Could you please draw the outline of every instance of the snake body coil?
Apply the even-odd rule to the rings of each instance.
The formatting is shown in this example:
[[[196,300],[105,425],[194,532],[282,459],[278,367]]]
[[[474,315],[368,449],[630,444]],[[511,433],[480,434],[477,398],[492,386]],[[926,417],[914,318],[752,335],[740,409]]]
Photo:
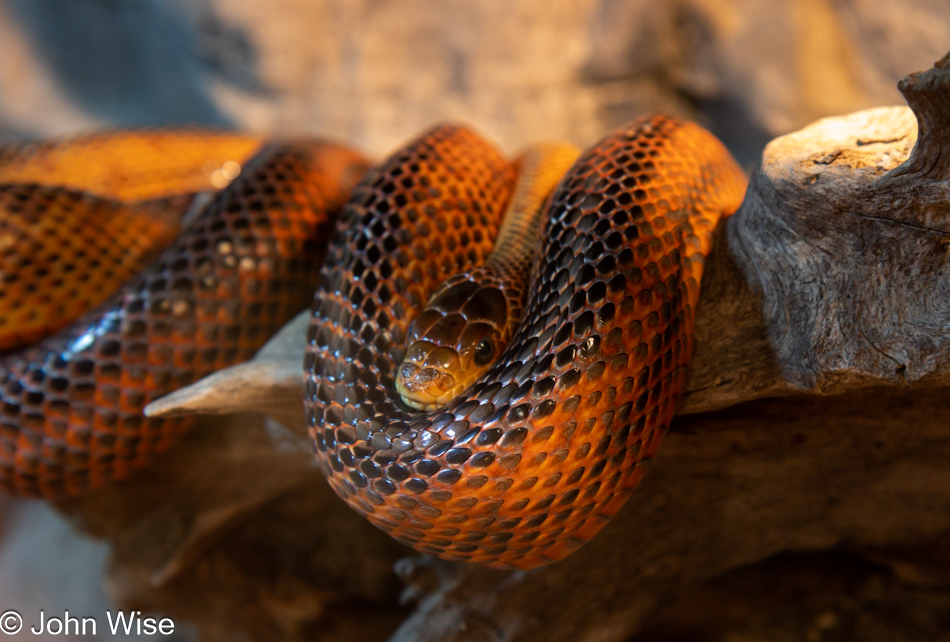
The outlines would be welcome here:
[[[423,303],[447,275],[481,259],[486,250],[485,235],[468,230],[478,220],[493,229],[510,190],[512,172],[494,150],[465,129],[443,127],[430,132],[369,173],[354,192],[331,246],[314,303],[306,362],[308,373],[305,401],[319,463],[335,491],[373,523],[414,548],[448,559],[479,562],[499,567],[529,568],[562,558],[591,537],[615,514],[641,478],[643,461],[653,455],[668,427],[686,372],[703,263],[718,218],[738,208],[746,185],[741,172],[720,142],[698,126],[663,117],[639,120],[603,140],[580,157],[553,195],[521,327],[497,364],[470,390],[434,413],[407,411],[392,389],[408,325]]]
[[[318,266],[337,211],[365,165],[357,154],[339,146],[311,143],[269,145],[244,163],[260,142],[246,137],[224,145],[244,165],[239,177],[214,196],[162,254],[107,300],[55,335],[0,357],[0,486],[21,496],[73,496],[125,475],[171,444],[186,425],[180,420],[144,419],[140,410],[148,402],[221,367],[248,358],[280,325],[309,300],[319,276],[309,331],[305,369],[305,409],[320,466],[335,491],[369,520],[410,546],[443,558],[525,569],[561,558],[592,537],[624,503],[668,428],[690,354],[699,283],[717,220],[738,208],[746,182],[722,144],[700,127],[661,116],[640,120],[606,138],[580,157],[551,197],[519,326],[499,361],[466,392],[433,412],[412,411],[399,399],[394,385],[409,326],[439,284],[485,261],[514,188],[516,169],[485,141],[463,127],[443,126],[432,130],[368,173],[353,191],[318,274]],[[162,136],[121,134],[103,149],[94,137],[63,147],[45,145],[0,152],[0,254],[0,342],[24,338],[2,331],[33,292],[75,287],[68,277],[17,255],[13,237],[34,239],[52,255],[69,253],[68,272],[85,275],[95,261],[55,233],[62,225],[124,217],[159,237],[167,228],[145,201],[208,190],[201,152],[177,163],[144,164],[116,183],[109,168],[121,151],[162,145]],[[150,249],[130,255],[105,253],[120,282],[127,267],[148,261]],[[58,322],[56,305],[23,334],[40,336]],[[183,135],[168,148],[185,146],[190,137]]]
[[[153,453],[167,449],[187,426],[187,419],[144,419],[141,409],[150,401],[225,366],[248,359],[285,322],[310,301],[324,246],[352,181],[365,166],[357,154],[334,144],[301,143],[268,145],[246,163],[241,174],[184,228],[171,245],[115,294],[62,331],[33,346],[0,357],[0,483],[7,491],[26,496],[58,497],[77,494],[127,476],[130,471],[145,464]],[[247,153],[260,145],[256,141],[231,143],[196,134],[164,134],[170,153],[164,162],[147,135],[120,135],[118,142],[96,137],[63,144],[68,150],[43,145],[0,153],[0,192],[5,218],[0,227],[3,237],[15,229],[71,266],[70,274],[89,261],[93,246],[65,243],[46,222],[59,215],[65,199],[80,218],[96,220],[100,209],[115,213],[122,205],[22,182],[41,179],[132,200],[211,188],[199,168],[210,150]],[[63,280],[47,267],[16,258],[20,243],[10,245],[2,259],[13,266],[3,271],[37,291]],[[147,142],[154,165],[102,173],[103,164],[126,144],[138,148]],[[24,306],[5,278],[0,314],[8,315]],[[129,232],[93,230],[113,245]],[[89,168],[76,161],[91,156]],[[156,173],[155,163],[172,170]]]

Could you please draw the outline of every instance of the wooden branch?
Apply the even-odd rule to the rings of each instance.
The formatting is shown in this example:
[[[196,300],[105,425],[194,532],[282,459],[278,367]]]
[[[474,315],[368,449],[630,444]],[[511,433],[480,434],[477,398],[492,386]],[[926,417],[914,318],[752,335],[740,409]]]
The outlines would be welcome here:
[[[916,180],[945,181],[950,177],[950,127],[950,100],[950,52],[930,70],[909,75],[899,82],[898,87],[917,119],[918,142],[910,158],[887,177],[891,179],[901,176],[909,176]]]
[[[950,269],[946,260],[950,239],[950,100],[950,53],[934,69],[903,78],[899,86],[913,108],[872,109],[843,117],[826,119],[768,144],[742,206],[721,231],[703,286],[692,374],[680,412],[706,411],[757,398],[798,393],[827,395],[880,385],[919,389],[950,383]],[[918,139],[914,115],[922,128]]]
[[[269,416],[303,436],[307,434],[303,413],[303,357],[310,312],[302,312],[283,327],[257,354],[252,361],[224,369],[189,386],[178,390],[148,405],[145,410],[146,416],[177,416],[193,414],[229,414],[237,412],[255,412]]]
[[[228,642],[234,640],[311,640],[319,630],[323,639],[338,639],[343,633],[356,639],[382,639],[405,617],[406,609],[397,603],[401,588],[392,567],[406,549],[364,521],[337,498],[316,468],[309,439],[256,416],[244,414],[203,421],[176,447],[134,478],[60,507],[82,531],[108,540],[112,548],[107,587],[116,607],[162,612],[197,628],[203,642]]]
[[[659,457],[631,501],[597,539],[561,563],[529,573],[502,576],[471,567],[444,568],[426,559],[406,566],[403,575],[415,582],[436,574],[436,587],[393,640],[464,640],[463,629],[483,632],[486,639],[617,640],[635,634],[649,612],[684,588],[781,551],[817,549],[845,544],[860,549],[934,541],[950,532],[950,467],[945,465],[950,443],[945,417],[950,345],[948,162],[950,64],[947,57],[932,71],[907,77],[900,83],[921,125],[918,143],[912,112],[902,108],[872,110],[821,122],[770,143],[754,174],[743,206],[721,232],[704,281],[693,373],[682,412],[710,410],[761,397],[793,394],[844,395],[831,399],[764,400],[715,414],[678,420]]]
[[[841,545],[860,552],[870,548],[921,545],[950,532],[950,438],[946,426],[946,392],[930,391],[911,398],[899,391],[878,389],[830,399],[807,397],[758,401],[718,413],[680,418],[638,489],[613,521],[591,542],[561,562],[529,572],[509,573],[418,558],[401,563],[401,574],[426,597],[390,641],[494,640],[611,641],[630,639],[654,610],[695,586],[722,573],[784,551],[822,550]]]
[[[905,108],[878,109],[826,120],[771,142],[756,169],[744,205],[721,229],[704,278],[691,380],[678,420],[640,490],[596,539],[562,562],[530,572],[506,573],[415,557],[398,564],[410,599],[424,597],[396,634],[394,640],[619,640],[635,633],[657,604],[717,574],[785,550],[821,549],[845,543],[857,549],[912,546],[950,532],[950,448],[944,387],[950,379],[950,212],[946,162],[948,58],[933,70],[910,76],[900,84],[921,125],[919,141],[912,111]],[[157,467],[126,484],[67,508],[88,528],[116,543],[112,584],[119,604],[149,604],[198,622],[209,640],[249,627],[251,637],[304,639],[314,622],[330,627],[341,603],[359,604],[361,632],[380,631],[399,617],[391,566],[402,550],[337,502],[314,469],[303,424],[300,375],[306,313],[272,341],[253,362],[232,368],[150,405],[150,415],[263,411],[291,429],[242,418],[201,428]],[[195,596],[210,591],[209,576],[226,578],[210,610]],[[278,579],[243,561],[250,551],[277,567]],[[255,597],[245,619],[226,624],[249,594]],[[344,591],[328,594],[327,585],[343,585]]]

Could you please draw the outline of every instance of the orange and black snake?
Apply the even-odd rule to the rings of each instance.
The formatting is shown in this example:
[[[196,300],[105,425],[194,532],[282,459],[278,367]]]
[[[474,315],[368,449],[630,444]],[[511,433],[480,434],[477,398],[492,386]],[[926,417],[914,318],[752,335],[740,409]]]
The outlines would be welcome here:
[[[0,273],[0,340],[8,351],[0,365],[0,482],[8,490],[26,496],[71,496],[127,475],[184,430],[180,420],[142,419],[141,408],[151,400],[230,363],[247,359],[272,332],[313,297],[305,367],[305,410],[320,467],[336,492],[373,523],[414,548],[443,558],[526,569],[561,558],[592,537],[626,500],[667,430],[686,374],[703,263],[718,218],[737,209],[746,186],[743,175],[721,143],[699,126],[664,116],[642,118],[613,133],[581,155],[547,197],[536,251],[511,262],[522,278],[519,296],[490,304],[524,311],[506,349],[494,343],[479,286],[495,282],[483,275],[436,303],[417,326],[412,323],[433,293],[465,279],[454,274],[481,270],[528,158],[512,164],[489,143],[464,126],[436,126],[369,171],[351,189],[367,165],[357,153],[337,145],[315,142],[264,143],[252,137],[168,132],[100,135],[58,144],[32,145],[0,151]],[[479,348],[486,371],[459,396],[436,366],[458,368],[462,360],[406,346],[408,338],[433,344],[427,333]],[[103,262],[122,288],[62,330],[67,306]],[[396,378],[422,373],[452,393],[409,408],[398,395]],[[143,233],[162,239],[175,233],[167,211],[196,210],[162,253],[135,244]],[[19,251],[32,245],[70,267],[53,268]],[[202,208],[192,196],[233,179]],[[136,153],[147,159],[112,171],[111,165]],[[89,226],[100,226],[85,244],[75,240]],[[188,162],[173,160],[178,147],[191,151]],[[477,330],[463,330],[457,317],[476,322]],[[119,231],[119,220],[131,221],[133,233]],[[30,347],[13,346],[52,332]],[[109,258],[91,254],[97,242]]]

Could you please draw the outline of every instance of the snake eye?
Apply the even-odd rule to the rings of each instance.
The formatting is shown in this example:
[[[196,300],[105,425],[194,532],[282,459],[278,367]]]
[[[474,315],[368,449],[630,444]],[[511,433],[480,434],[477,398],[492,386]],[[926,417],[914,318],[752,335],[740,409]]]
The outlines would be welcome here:
[[[475,350],[474,357],[474,361],[479,365],[484,365],[490,362],[494,354],[494,347],[491,341],[485,338],[484,340],[480,341]]]

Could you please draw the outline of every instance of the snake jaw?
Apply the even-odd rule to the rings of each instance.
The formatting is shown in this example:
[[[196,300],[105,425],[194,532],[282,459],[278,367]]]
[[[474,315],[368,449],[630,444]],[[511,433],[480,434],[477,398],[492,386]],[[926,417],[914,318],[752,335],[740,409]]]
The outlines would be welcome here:
[[[411,343],[406,353],[405,360],[397,370],[396,385],[397,391],[411,408],[426,410],[440,406],[462,391],[454,374],[459,372],[461,365],[458,353],[453,349],[426,340],[419,340]]]
[[[481,266],[451,278],[433,294],[427,306],[411,324],[408,333],[406,354],[396,372],[396,388],[403,401],[414,409],[435,410],[464,392],[489,370],[507,344],[514,325],[508,314],[514,310],[520,311],[520,306],[512,306],[504,289],[500,286],[498,269]],[[491,353],[486,356],[480,353],[481,344],[488,344]]]

